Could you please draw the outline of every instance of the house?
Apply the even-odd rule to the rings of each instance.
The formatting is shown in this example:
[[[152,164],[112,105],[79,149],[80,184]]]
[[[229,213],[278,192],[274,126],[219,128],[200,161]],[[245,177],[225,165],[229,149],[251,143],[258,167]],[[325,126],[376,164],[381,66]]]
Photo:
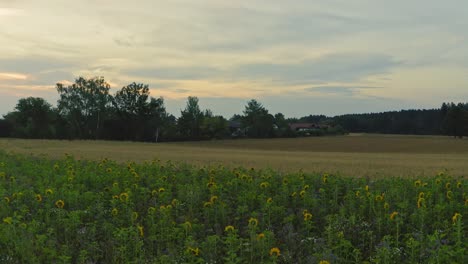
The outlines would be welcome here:
[[[320,126],[314,123],[292,123],[288,124],[291,130],[298,132],[301,131],[308,131],[321,128],[320,127]]]
[[[242,137],[246,135],[246,129],[244,128],[242,128],[242,126],[241,122],[237,121],[229,121],[229,129],[232,137]]]

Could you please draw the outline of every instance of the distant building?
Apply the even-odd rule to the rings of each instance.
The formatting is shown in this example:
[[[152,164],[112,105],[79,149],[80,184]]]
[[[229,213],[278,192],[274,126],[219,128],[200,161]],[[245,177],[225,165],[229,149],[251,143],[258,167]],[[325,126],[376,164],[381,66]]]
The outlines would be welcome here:
[[[232,137],[243,137],[246,135],[246,131],[242,126],[241,122],[237,121],[229,121],[229,129]]]
[[[289,125],[290,129],[297,132],[302,131],[309,131],[315,129],[319,129],[320,127],[320,126],[314,123],[290,123]]]

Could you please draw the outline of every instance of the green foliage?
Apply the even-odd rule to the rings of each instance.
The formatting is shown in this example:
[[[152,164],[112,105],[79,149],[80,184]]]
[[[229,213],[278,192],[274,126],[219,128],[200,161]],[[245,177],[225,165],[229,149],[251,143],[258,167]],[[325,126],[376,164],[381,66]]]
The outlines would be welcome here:
[[[468,243],[466,229],[468,198],[466,193],[467,179],[457,179],[441,173],[437,176],[417,179],[387,178],[372,180],[329,175],[295,173],[283,174],[268,170],[260,171],[242,168],[228,169],[221,167],[194,167],[182,164],[154,162],[120,164],[104,159],[99,162],[81,161],[68,156],[61,160],[55,161],[0,153],[0,262],[5,263],[262,263],[318,263],[323,260],[335,263],[466,263]]]
[[[33,97],[19,99],[14,111],[9,113],[5,117],[5,121],[11,124],[13,128],[10,135],[16,137],[39,138],[51,138],[55,137],[54,124],[57,114],[50,104],[41,98]]]

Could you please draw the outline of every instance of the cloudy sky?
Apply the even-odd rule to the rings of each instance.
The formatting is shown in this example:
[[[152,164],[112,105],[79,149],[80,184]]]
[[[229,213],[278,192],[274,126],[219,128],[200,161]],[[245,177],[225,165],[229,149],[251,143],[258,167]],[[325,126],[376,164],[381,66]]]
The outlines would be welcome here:
[[[103,75],[113,88],[113,92],[132,81],[150,84],[152,97],[164,97],[168,110],[177,116],[188,95],[198,96],[202,107],[227,116],[241,112],[249,99],[256,98],[273,113],[282,112],[287,116],[303,116],[309,114],[334,114],[437,107],[444,101],[468,101],[468,1],[464,0],[319,0],[236,0],[126,0],[0,0],[0,115],[11,111],[19,98],[30,96],[43,97],[55,106],[57,98],[55,82],[70,83],[78,76],[91,77]]]

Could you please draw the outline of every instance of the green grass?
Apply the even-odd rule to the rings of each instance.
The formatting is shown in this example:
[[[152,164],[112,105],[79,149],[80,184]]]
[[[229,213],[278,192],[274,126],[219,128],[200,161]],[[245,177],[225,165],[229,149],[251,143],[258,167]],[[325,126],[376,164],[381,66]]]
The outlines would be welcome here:
[[[139,162],[156,159],[177,161],[200,165],[221,164],[231,167],[238,166],[260,168],[271,168],[285,172],[294,172],[300,170],[307,172],[327,172],[356,177],[419,176],[432,176],[441,171],[446,171],[452,175],[466,177],[468,169],[468,140],[455,139],[450,137],[432,136],[363,135],[354,135],[348,136],[282,139],[262,139],[228,140],[174,143],[146,143],[95,141],[66,141],[42,140],[0,139],[0,148],[9,152],[38,155],[45,155],[51,158],[62,158],[65,152],[71,154],[78,158],[98,160],[107,157],[120,162],[132,161]]]

